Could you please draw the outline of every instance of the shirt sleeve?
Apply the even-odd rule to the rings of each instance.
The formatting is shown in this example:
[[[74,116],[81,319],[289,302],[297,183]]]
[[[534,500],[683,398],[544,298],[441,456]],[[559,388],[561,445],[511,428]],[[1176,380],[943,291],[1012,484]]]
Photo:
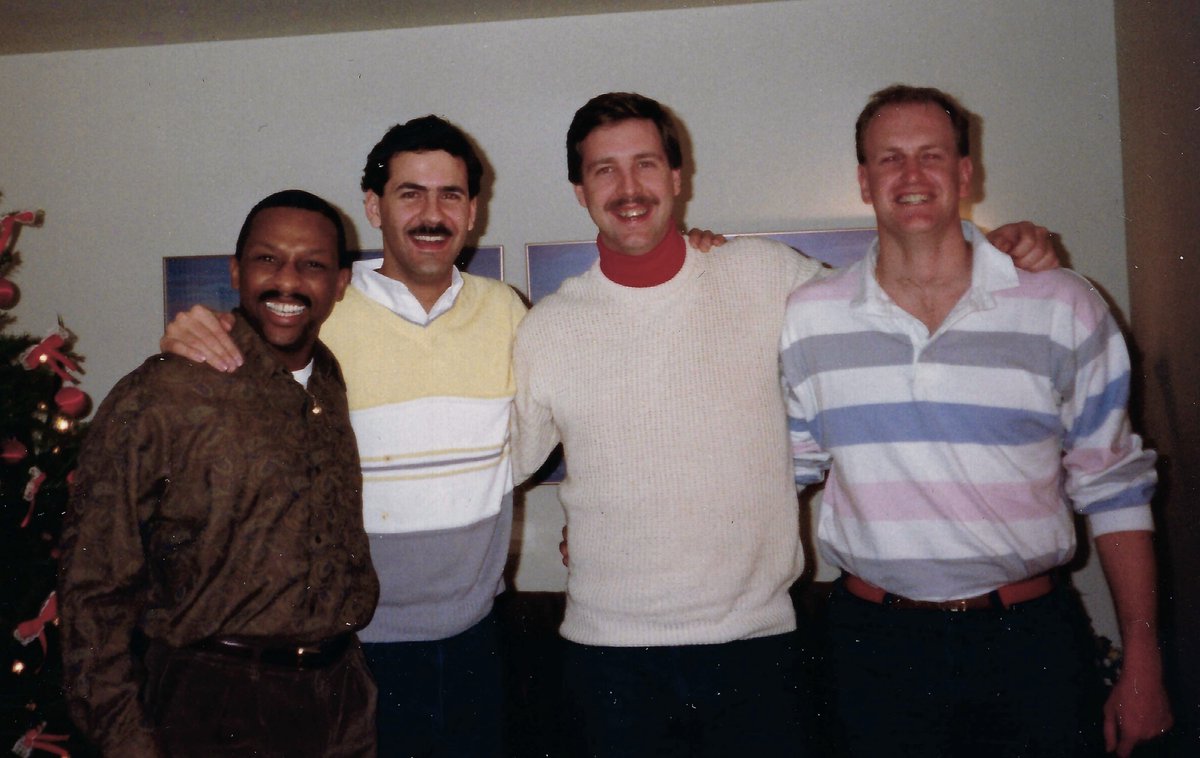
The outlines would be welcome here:
[[[518,331],[514,349],[514,368],[516,376],[516,395],[514,405],[512,434],[514,483],[520,484],[537,472],[560,441],[559,432],[555,424],[549,403],[542,399],[538,382],[539,374],[538,365],[541,358],[533,339],[526,328],[530,323],[527,319]]]
[[[1090,293],[1076,306],[1074,330],[1077,337],[1073,352],[1074,375],[1063,382],[1062,422],[1065,430],[1063,465],[1066,472],[1065,491],[1077,512],[1087,516],[1094,534],[1131,530],[1149,530],[1153,528],[1149,505],[1156,482],[1155,453],[1143,449],[1140,437],[1133,433],[1127,411],[1131,373],[1129,359],[1123,336],[1107,308],[1098,296]]]
[[[154,414],[141,404],[134,377],[127,377],[105,400],[90,427],[80,455],[75,486],[68,506],[61,546],[59,593],[66,697],[72,718],[106,755],[155,756],[160,755],[152,727],[138,702],[139,685],[134,672],[131,641],[146,599],[147,572],[139,526],[166,480],[155,475],[164,449],[155,428]]]
[[[831,463],[831,456],[820,447],[813,432],[817,409],[808,380],[808,368],[803,356],[802,336],[795,327],[793,309],[788,307],[780,343],[781,381],[787,416],[796,484],[799,489],[822,481]]]

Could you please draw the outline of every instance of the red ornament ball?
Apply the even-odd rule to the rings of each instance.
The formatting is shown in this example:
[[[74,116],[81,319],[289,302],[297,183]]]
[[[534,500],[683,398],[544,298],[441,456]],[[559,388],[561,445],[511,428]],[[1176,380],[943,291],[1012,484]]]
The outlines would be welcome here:
[[[0,277],[0,309],[8,309],[15,305],[17,298],[17,287],[13,282],[5,278]]]
[[[8,439],[0,447],[0,457],[6,464],[14,464],[18,463],[26,457],[28,451],[24,444],[15,439]]]
[[[89,398],[83,391],[76,387],[67,386],[60,389],[56,394],[54,399],[57,406],[62,413],[73,418],[78,418],[88,406]]]

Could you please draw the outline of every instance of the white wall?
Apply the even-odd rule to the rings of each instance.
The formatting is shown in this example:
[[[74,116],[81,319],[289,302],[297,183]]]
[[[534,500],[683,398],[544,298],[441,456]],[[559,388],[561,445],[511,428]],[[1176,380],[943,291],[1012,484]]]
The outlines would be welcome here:
[[[45,228],[25,231],[19,241],[26,263],[15,277],[25,296],[15,312],[20,330],[43,332],[62,314],[87,359],[85,389],[97,399],[156,346],[161,329],[161,256],[229,252],[246,209],[267,193],[292,185],[310,189],[340,204],[355,221],[364,246],[377,246],[378,236],[362,219],[357,181],[367,151],[390,124],[432,111],[444,115],[470,132],[483,147],[496,177],[482,241],[505,246],[511,282],[524,286],[524,243],[589,238],[595,231],[566,184],[563,139],[572,114],[588,97],[607,90],[634,89],[671,105],[688,130],[696,169],[686,222],[732,232],[870,225],[854,183],[852,123],[870,91],[899,80],[949,89],[984,118],[985,199],[974,208],[974,218],[984,226],[1030,217],[1060,233],[1076,269],[1102,282],[1123,310],[1127,302],[1112,3],[1107,1],[917,0],[887,4],[862,0],[799,0],[791,2],[253,41],[4,57],[0,59],[0,211],[39,206],[47,211]],[[555,547],[560,516],[552,487],[530,497],[519,586],[538,589],[562,586]],[[1116,633],[1092,574],[1083,579],[1102,632]]]

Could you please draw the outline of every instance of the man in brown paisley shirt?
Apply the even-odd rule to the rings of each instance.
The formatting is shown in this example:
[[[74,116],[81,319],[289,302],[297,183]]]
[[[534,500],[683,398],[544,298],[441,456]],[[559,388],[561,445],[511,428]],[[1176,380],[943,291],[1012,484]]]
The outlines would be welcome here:
[[[316,333],[345,289],[351,272],[341,217],[327,202],[305,192],[289,189],[256,204],[243,225],[230,273],[241,303],[232,335],[246,359],[243,370],[228,375],[171,355],[157,355],[120,381],[99,409],[85,443],[64,531],[59,585],[66,686],[73,718],[108,756],[375,756],[375,690],[354,634],[370,620],[379,593],[362,521],[360,468],[339,367]]]

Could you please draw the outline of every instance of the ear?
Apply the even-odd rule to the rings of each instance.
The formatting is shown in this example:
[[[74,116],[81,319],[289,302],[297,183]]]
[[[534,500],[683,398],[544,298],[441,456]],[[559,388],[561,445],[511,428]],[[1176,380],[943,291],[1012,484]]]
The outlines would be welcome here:
[[[380,197],[372,190],[367,190],[364,194],[364,209],[369,222],[373,228],[381,228],[380,201]]]
[[[469,202],[469,210],[467,227],[467,231],[473,230],[475,224],[477,208],[477,197],[472,197]]]
[[[582,183],[578,184],[574,184],[573,187],[577,200],[580,206],[587,208],[586,196],[585,195]]]
[[[677,197],[681,194],[682,186],[681,169],[677,168],[671,170],[672,177],[673,191],[674,196]]]
[[[873,201],[870,189],[867,171],[865,165],[859,164],[857,168],[857,173],[860,190],[861,199],[865,204],[872,205]]]
[[[351,279],[352,271],[350,268],[339,268],[335,288],[335,302],[340,302],[343,298],[348,285]]]
[[[965,199],[970,196],[971,188],[971,181],[973,174],[973,162],[969,156],[965,156],[959,159],[958,169],[959,175],[959,199]]]
[[[231,285],[234,290],[240,290],[240,261],[234,256],[230,256],[229,261],[230,275]]]

